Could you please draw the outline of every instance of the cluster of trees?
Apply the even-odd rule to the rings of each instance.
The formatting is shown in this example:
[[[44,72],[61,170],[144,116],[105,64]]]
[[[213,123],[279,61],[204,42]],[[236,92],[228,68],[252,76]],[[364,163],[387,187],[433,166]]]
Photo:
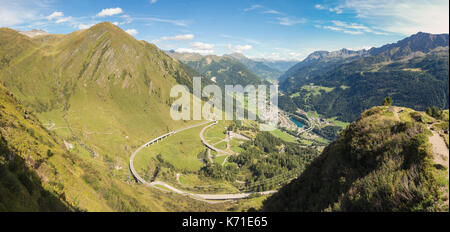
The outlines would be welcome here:
[[[241,131],[256,131],[256,129],[252,127],[244,126],[241,120],[233,120],[227,128],[227,131],[231,131],[235,132],[240,130]]]
[[[319,155],[318,151],[312,148],[302,148],[296,144],[283,142],[268,132],[259,132],[254,140],[243,143],[241,146],[244,150],[240,155],[229,157],[227,165],[222,166],[218,164],[208,162],[205,166],[200,169],[199,174],[206,177],[234,182],[239,174],[246,173],[251,174],[246,178],[245,190],[262,191],[272,189],[281,183],[285,182],[290,179],[297,177],[306,166]]]
[[[443,111],[438,108],[435,106],[431,107],[427,107],[426,112],[428,115],[433,117],[437,119],[442,119],[443,117]]]
[[[314,149],[310,148],[304,148],[292,143],[287,143],[275,137],[268,132],[260,132],[253,141],[248,141],[240,146],[245,150],[238,156],[231,156],[228,161],[232,163],[235,163],[240,170],[246,170],[250,171],[251,175],[247,180],[247,186],[255,186],[257,191],[262,190],[260,191],[271,189],[283,182],[298,175],[304,167],[308,165],[314,158],[318,156],[318,152]],[[285,174],[292,171],[289,176]]]
[[[333,141],[337,139],[342,128],[338,126],[326,126],[322,128],[317,128],[316,126],[313,130],[313,132],[329,140]]]
[[[290,96],[286,95],[281,95],[280,97],[279,95],[278,101],[279,107],[285,111],[291,113],[295,112],[299,106],[295,103],[294,102]],[[303,109],[306,110],[308,109]]]
[[[392,106],[393,102],[392,98],[389,96],[385,98],[382,103],[383,106]]]
[[[201,168],[199,172],[200,172],[200,175],[216,179],[225,180],[233,182],[236,180],[236,177],[239,172],[239,170],[236,165],[228,165],[224,167],[218,164],[214,163],[208,163],[208,164]]]

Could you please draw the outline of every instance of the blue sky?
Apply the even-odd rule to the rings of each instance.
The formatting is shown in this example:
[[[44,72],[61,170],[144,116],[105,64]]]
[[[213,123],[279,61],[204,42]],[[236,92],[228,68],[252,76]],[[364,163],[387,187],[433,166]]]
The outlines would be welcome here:
[[[289,0],[265,1],[243,0],[229,0],[225,1],[209,0],[186,1],[174,0],[107,1],[103,0],[90,1],[84,0],[69,1],[65,0],[0,0],[0,26],[13,28],[19,30],[42,29],[52,33],[69,33],[75,30],[85,29],[94,24],[104,21],[112,22],[140,40],[144,40],[154,43],[162,49],[220,55],[233,52],[240,52],[250,57],[274,59],[301,60],[315,50],[337,50],[342,48],[355,49],[368,48],[394,42],[419,31],[434,33],[448,33],[449,23],[449,0],[345,0],[329,1],[325,0],[311,1]]]

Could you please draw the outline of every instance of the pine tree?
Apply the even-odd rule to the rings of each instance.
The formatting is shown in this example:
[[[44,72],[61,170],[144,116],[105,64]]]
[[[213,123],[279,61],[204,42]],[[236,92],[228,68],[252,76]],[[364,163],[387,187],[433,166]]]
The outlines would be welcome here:
[[[438,108],[435,106],[433,106],[431,110],[431,116],[435,118],[440,119],[442,116],[442,111]]]
[[[426,111],[426,115],[427,114],[430,116],[432,116],[432,111],[430,107],[427,107]]]
[[[382,103],[383,106],[391,106],[393,102],[391,97],[389,96],[385,98]]]

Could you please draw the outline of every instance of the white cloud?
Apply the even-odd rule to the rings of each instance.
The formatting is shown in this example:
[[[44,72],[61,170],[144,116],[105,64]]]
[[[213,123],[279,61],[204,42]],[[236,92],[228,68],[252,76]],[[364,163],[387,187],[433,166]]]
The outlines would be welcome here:
[[[327,10],[331,12],[336,12],[334,13],[339,14],[343,13],[343,11],[339,6],[335,7],[328,7],[320,4],[316,4],[314,7],[319,10]]]
[[[245,51],[251,50],[253,47],[250,45],[234,45],[234,46],[229,44],[228,46],[227,44],[227,48],[231,51],[234,52],[241,53]]]
[[[205,50],[189,48],[179,48],[175,50],[176,52],[183,53],[198,53],[203,55],[207,54],[211,54],[214,53],[214,50]]]
[[[138,34],[138,31],[135,29],[128,29],[124,31],[131,35],[133,35],[133,36]]]
[[[305,58],[305,56],[303,53],[292,51],[286,51],[288,50],[281,52],[261,53],[260,53],[256,56],[247,56],[250,58],[260,60],[264,60],[275,61],[277,60],[282,61],[280,60],[289,61],[299,61]]]
[[[118,8],[112,8],[102,9],[102,11],[97,14],[98,17],[102,17],[111,16],[123,13],[123,10],[121,8],[117,7]]]
[[[200,42],[194,42],[190,44],[191,48],[201,50],[211,50],[215,47],[214,46],[213,44],[209,44]]]
[[[122,25],[131,23],[133,20],[133,18],[130,18],[132,17],[126,14],[123,15],[121,15],[120,18],[121,18],[125,21],[120,22],[119,25]]]
[[[150,0],[150,3],[153,4],[157,2],[157,0]]]
[[[162,37],[159,39],[153,40],[153,43],[156,43],[162,41],[187,41],[191,40],[195,38],[195,35],[191,34],[183,34],[179,35],[171,36],[166,36]]]
[[[348,34],[355,35],[359,35],[364,33],[360,31],[353,31],[347,30],[343,30],[343,32]]]
[[[347,23],[340,21],[334,20],[331,22],[337,26],[349,29],[357,30],[362,31],[368,32],[372,32],[374,31],[366,26],[360,24],[354,23]]]
[[[416,33],[420,31],[431,33],[449,33],[449,15],[448,11],[449,7],[449,1],[445,0],[430,0],[426,1],[420,0],[347,0],[338,7],[355,13],[359,19],[373,25],[373,28],[378,28],[379,30],[408,35]]]
[[[288,60],[299,60],[303,58],[305,56],[301,53],[297,52],[289,52],[288,55]]]
[[[0,4],[1,5],[0,10],[0,27],[9,27],[20,24],[24,23],[28,23],[36,20],[40,18],[41,11],[45,8],[47,8],[46,3],[38,0],[34,1],[17,0],[11,1],[4,1],[2,0]]]
[[[344,29],[338,27],[330,26],[323,26],[322,28],[331,30],[336,31],[343,31]],[[320,28],[322,26],[316,26]]]
[[[73,19],[72,18],[71,16],[68,17],[60,18],[57,20],[56,21],[57,24],[67,22]]]
[[[246,12],[261,8],[263,8],[263,6],[261,5],[254,4],[256,5],[253,5],[248,8],[244,9],[244,12]]]
[[[194,43],[190,43],[190,48],[179,48],[175,50],[176,52],[185,53],[193,53],[206,54],[210,54],[214,53],[214,49],[215,45],[214,44],[210,44],[199,42],[192,42]]]
[[[265,11],[263,11],[259,13],[266,14],[272,14],[279,15],[283,15],[285,14],[281,12],[276,10],[270,9],[261,5],[256,4],[254,5],[253,5],[248,8],[244,9],[244,12],[254,11],[255,10],[260,9]]]
[[[280,22],[278,22],[280,25],[289,26],[297,24],[305,23],[306,21],[306,19],[302,18],[301,19],[285,17],[280,17],[276,19]]]
[[[114,22],[111,24],[118,26],[120,24],[118,22]]]
[[[331,21],[333,25],[326,25],[324,26],[316,25],[317,28],[321,28],[334,31],[338,31],[349,34],[356,35],[362,34],[365,33],[372,33],[380,35],[386,35],[387,33],[373,29],[372,29],[367,26],[361,24],[345,22],[336,20]]]
[[[284,13],[274,10],[265,10],[267,11],[263,11],[262,13],[267,14],[272,14],[281,15]]]
[[[336,12],[336,14],[340,14],[343,13],[343,10],[338,7],[334,7],[336,8],[329,8],[329,11],[332,12]]]
[[[175,20],[159,18],[152,17],[148,18],[135,18],[139,20],[144,20],[154,22],[167,23],[172,24],[178,26],[182,26],[184,27],[188,25],[188,22],[187,22],[183,20]]]
[[[281,54],[276,52],[273,52],[268,54],[264,53],[260,53],[258,57],[255,57],[249,56],[249,58],[253,58],[255,59],[259,58],[259,59],[276,60],[280,60],[281,58]]]
[[[78,29],[82,30],[87,29],[94,25],[95,24],[79,24],[78,27]]]
[[[53,20],[55,18],[62,17],[65,15],[63,14],[65,13],[56,11],[54,12],[45,18],[47,18],[49,20]]]
[[[314,7],[317,9],[322,10],[326,9],[323,5],[319,4],[316,4]]]

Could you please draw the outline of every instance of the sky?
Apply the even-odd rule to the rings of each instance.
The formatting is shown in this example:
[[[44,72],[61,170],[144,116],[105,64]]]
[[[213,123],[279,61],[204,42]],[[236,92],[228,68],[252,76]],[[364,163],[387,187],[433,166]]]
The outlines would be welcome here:
[[[162,49],[183,52],[195,52],[203,54],[215,54],[219,55],[239,52],[251,58],[261,58],[277,60],[301,60],[311,53],[320,50],[332,51],[344,48],[355,50],[365,49],[395,42],[418,32],[449,33],[449,0],[316,0],[264,0],[260,1],[252,0],[194,0],[190,1],[172,0],[117,0],[113,1],[99,0],[0,0],[0,27],[7,27],[19,30],[41,29],[51,33],[69,33],[75,30],[82,30],[101,22],[108,21],[115,24],[139,40],[145,40],[155,44]]]

